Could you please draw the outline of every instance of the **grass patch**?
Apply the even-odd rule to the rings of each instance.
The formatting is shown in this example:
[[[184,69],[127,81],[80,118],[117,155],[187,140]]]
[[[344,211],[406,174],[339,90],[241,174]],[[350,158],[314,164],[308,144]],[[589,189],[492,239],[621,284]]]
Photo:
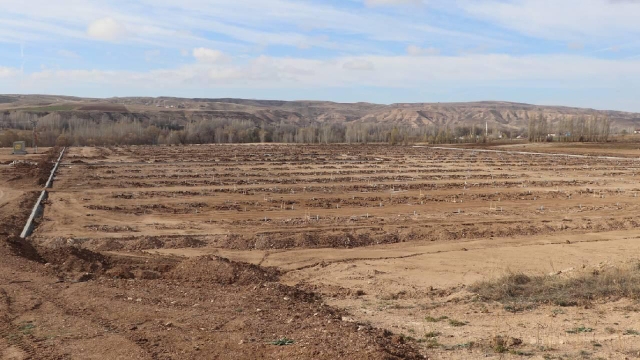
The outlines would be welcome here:
[[[432,323],[439,322],[445,320],[449,319],[448,318],[447,316],[442,316],[437,318],[430,316],[428,316],[424,319],[428,322],[434,322]]]
[[[595,330],[592,328],[590,328],[582,326],[580,327],[578,327],[571,329],[565,331],[570,334],[587,333],[593,332]]]
[[[396,304],[392,304],[386,307],[389,309],[394,309],[399,310],[408,309],[412,309],[416,307],[413,305],[406,305]]]
[[[534,352],[519,350],[510,350],[509,353],[513,355],[526,357],[530,357],[535,355],[535,353]]]
[[[35,328],[35,326],[34,324],[30,322],[25,322],[27,323],[23,323],[19,328],[20,331],[25,335],[31,334]]]
[[[450,325],[454,327],[460,327],[465,326],[469,323],[468,322],[458,321],[459,320],[450,319],[449,322]]]
[[[441,335],[442,333],[437,331],[433,331],[425,334],[425,338],[435,338]]]
[[[37,107],[36,107],[17,109],[22,111],[37,112],[43,112],[64,111],[68,111],[75,110],[77,106],[68,104],[66,105],[56,105]]]
[[[623,298],[640,300],[640,263],[633,266],[622,268],[613,268],[587,273],[581,273],[570,277],[554,275],[530,276],[523,274],[510,274],[495,280],[479,282],[471,286],[471,290],[479,295],[482,299],[502,302],[506,304],[505,311],[517,311],[527,306],[522,304],[552,304],[563,307],[570,306],[587,305],[598,298],[613,301]],[[519,304],[516,308],[511,304]]]
[[[465,349],[471,349],[475,346],[475,342],[472,341],[472,342],[458,344],[451,346],[443,346],[444,349],[448,351],[451,351]]]
[[[583,358],[589,358],[592,354],[589,352],[585,350],[581,350],[579,353],[579,355]]]
[[[628,329],[622,334],[627,335],[640,335],[640,332],[636,330],[632,329]]]
[[[429,349],[433,349],[438,348],[442,346],[437,340],[436,338],[428,338],[425,343],[425,347]]]
[[[505,311],[513,313],[517,313],[527,311],[533,310],[536,306],[530,303],[510,303],[512,304],[507,304],[503,307]]]
[[[559,308],[558,309],[554,309],[552,310],[552,314],[555,316],[562,314],[566,314],[567,313],[563,310]]]
[[[284,346],[294,344],[294,340],[283,337],[285,338],[278,339],[271,342],[269,343],[272,345],[280,346]]]

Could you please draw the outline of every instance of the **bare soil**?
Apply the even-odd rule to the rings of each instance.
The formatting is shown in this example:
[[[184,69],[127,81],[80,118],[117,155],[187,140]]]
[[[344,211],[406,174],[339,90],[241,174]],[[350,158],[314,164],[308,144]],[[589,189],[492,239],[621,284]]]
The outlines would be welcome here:
[[[342,310],[327,305],[320,295],[307,290],[282,284],[280,270],[237,262],[215,256],[190,258],[148,254],[137,251],[117,254],[94,251],[72,242],[20,240],[16,235],[22,228],[38,193],[31,188],[37,181],[37,171],[22,181],[11,180],[20,169],[7,165],[1,168],[0,187],[0,246],[0,359],[175,359],[318,358],[322,359],[351,358],[395,359],[400,358],[415,359],[423,357],[411,342],[393,333],[351,320]],[[52,212],[48,203],[43,225]]]
[[[517,148],[513,146],[491,147],[495,152],[373,145],[228,145],[71,148],[65,156],[46,205],[44,215],[23,253],[34,260],[32,273],[51,281],[52,291],[43,295],[84,310],[71,312],[74,318],[100,324],[108,319],[109,329],[116,329],[109,340],[83,337],[84,327],[73,330],[78,342],[52,341],[68,357],[87,347],[97,355],[109,343],[116,349],[133,349],[150,358],[231,357],[229,348],[242,357],[289,358],[415,358],[421,356],[438,359],[515,358],[633,358],[638,356],[639,304],[630,299],[599,299],[576,306],[506,304],[472,292],[471,285],[510,274],[565,276],[630,264],[637,260],[640,206],[637,179],[640,150],[596,144],[573,146],[543,144]],[[7,168],[6,199],[16,205],[29,188],[9,179],[16,170]],[[615,158],[557,156],[567,149],[566,154],[611,156]],[[286,337],[295,343],[282,346],[268,344]],[[543,155],[518,153],[513,150],[548,153]],[[88,296],[75,300],[83,290]]]

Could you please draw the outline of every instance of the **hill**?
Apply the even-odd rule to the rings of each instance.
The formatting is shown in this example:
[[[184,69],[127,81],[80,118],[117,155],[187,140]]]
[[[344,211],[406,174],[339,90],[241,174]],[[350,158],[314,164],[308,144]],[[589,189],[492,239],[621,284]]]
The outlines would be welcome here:
[[[486,122],[492,128],[513,130],[526,128],[530,119],[543,115],[554,125],[559,120],[565,118],[609,117],[614,129],[631,129],[640,126],[640,113],[636,113],[556,106],[547,106],[493,101],[458,103],[407,103],[384,105],[368,103],[339,103],[324,101],[288,101],[221,98],[217,99],[160,97],[131,97],[102,99],[44,95],[0,95],[0,113],[6,117],[13,113],[28,113],[42,115],[55,112],[66,118],[74,116],[87,119],[116,118],[123,116],[165,122],[185,123],[195,119],[226,119],[246,120],[257,123],[293,125],[363,123],[411,127],[432,126],[469,126],[474,124],[484,127]]]

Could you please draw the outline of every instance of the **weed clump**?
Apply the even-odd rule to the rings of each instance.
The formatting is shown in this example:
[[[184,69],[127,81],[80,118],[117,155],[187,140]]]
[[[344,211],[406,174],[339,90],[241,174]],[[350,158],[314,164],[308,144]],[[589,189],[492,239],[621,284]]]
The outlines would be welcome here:
[[[527,309],[527,304],[551,304],[563,307],[588,305],[595,300],[608,300],[613,301],[623,298],[640,300],[640,266],[636,265],[631,267],[611,268],[597,271],[580,273],[572,276],[552,275],[530,276],[523,274],[509,274],[496,280],[485,281],[477,283],[471,286],[471,290],[479,295],[482,299],[502,302],[509,305],[504,310],[515,312]]]

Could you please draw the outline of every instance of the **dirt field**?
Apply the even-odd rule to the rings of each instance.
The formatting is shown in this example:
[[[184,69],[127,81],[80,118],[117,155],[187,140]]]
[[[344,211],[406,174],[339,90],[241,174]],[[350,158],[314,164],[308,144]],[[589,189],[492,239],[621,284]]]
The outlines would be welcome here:
[[[489,144],[472,144],[458,145],[459,147],[466,148],[492,149],[503,151],[523,151],[549,153],[556,153],[580,155],[601,156],[627,157],[632,158],[640,158],[640,138],[636,135],[630,135],[625,137],[621,136],[616,137],[613,142],[605,143],[574,143],[568,142],[528,143],[523,140],[519,143],[511,144],[487,143]]]
[[[482,299],[468,287],[510,273],[563,276],[631,264],[638,259],[640,149],[552,145],[490,147],[494,150],[620,156],[613,159],[372,145],[304,146],[266,145],[147,147],[70,148],[65,156],[46,204],[44,215],[30,241],[34,248],[15,242],[6,250],[25,255],[2,264],[5,322],[0,330],[10,355],[50,353],[52,357],[99,358],[107,348],[127,359],[135,352],[139,358],[388,358],[474,359],[479,358],[591,358],[620,359],[640,357],[640,304],[626,298],[595,301],[587,307],[546,304],[524,309]],[[3,217],[10,219],[9,209],[22,208],[25,215],[38,186],[27,184],[30,172],[4,164],[0,202]],[[293,344],[278,347],[270,342],[292,338]],[[508,340],[498,348],[494,345],[498,336]],[[3,235],[12,240],[8,226]]]

